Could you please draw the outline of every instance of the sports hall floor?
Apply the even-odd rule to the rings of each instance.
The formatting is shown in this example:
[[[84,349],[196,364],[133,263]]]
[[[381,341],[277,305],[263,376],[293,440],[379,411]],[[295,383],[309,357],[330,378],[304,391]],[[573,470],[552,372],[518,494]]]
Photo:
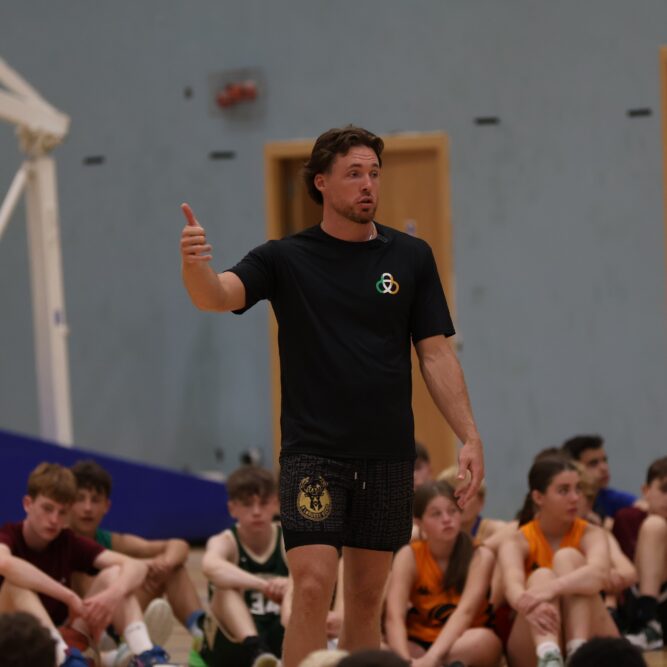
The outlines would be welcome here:
[[[170,654],[173,661],[187,666],[187,659],[191,643],[190,636],[180,624],[175,622],[173,632],[165,647]],[[188,563],[188,568],[200,596],[204,601],[206,598],[206,583],[201,570],[201,561],[203,554],[203,548],[196,548],[191,551],[190,557]],[[644,654],[648,667],[667,667],[667,649],[659,652],[650,652]],[[609,665],[609,667],[614,667],[614,665]]]

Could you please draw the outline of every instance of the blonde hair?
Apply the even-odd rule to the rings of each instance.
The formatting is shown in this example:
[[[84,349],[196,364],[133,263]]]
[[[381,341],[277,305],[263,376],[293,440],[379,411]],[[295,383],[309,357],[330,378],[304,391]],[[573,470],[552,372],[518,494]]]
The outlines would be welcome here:
[[[336,667],[341,660],[348,655],[347,651],[337,649],[329,650],[325,649],[323,650],[318,650],[311,653],[300,663],[299,667]]]
[[[456,488],[464,482],[469,480],[469,473],[466,471],[466,479],[462,480],[458,479],[458,475],[459,469],[457,463],[441,471],[437,477],[437,481],[445,481],[453,487]],[[477,493],[480,497],[484,498],[486,494],[486,484],[484,479],[482,482]]]
[[[75,477],[71,470],[57,463],[41,462],[30,474],[27,485],[27,495],[34,499],[41,495],[64,505],[72,504],[76,498],[77,488]]]

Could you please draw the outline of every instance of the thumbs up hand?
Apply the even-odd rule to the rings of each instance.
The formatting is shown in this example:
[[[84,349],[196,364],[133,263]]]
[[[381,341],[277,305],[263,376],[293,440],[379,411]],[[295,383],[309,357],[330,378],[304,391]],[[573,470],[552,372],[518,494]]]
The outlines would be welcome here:
[[[194,265],[209,262],[212,258],[211,250],[212,246],[207,243],[205,230],[198,222],[191,208],[187,203],[182,203],[181,208],[187,222],[181,233],[180,246],[182,261],[186,264]]]

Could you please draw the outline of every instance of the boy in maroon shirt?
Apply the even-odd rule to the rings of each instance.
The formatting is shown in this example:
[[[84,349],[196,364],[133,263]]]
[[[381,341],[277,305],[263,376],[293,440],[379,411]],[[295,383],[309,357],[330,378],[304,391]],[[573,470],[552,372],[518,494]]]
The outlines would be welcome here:
[[[133,591],[141,584],[146,574],[146,566],[139,561],[105,549],[91,540],[76,535],[65,526],[69,508],[76,495],[76,485],[72,471],[57,464],[42,463],[29,475],[27,495],[22,499],[27,518],[17,523],[8,523],[0,528],[0,563],[12,557],[33,564],[31,568],[19,568],[20,574],[0,579],[0,612],[26,611],[36,616],[51,633],[55,641],[58,664],[70,667],[82,667],[89,664],[76,648],[68,648],[58,627],[67,626],[69,636],[74,631],[95,639],[111,623],[123,634],[134,654],[130,667],[168,664],[168,657],[162,649],[152,645]],[[96,575],[94,581],[84,601],[72,590],[74,580],[79,572]]]

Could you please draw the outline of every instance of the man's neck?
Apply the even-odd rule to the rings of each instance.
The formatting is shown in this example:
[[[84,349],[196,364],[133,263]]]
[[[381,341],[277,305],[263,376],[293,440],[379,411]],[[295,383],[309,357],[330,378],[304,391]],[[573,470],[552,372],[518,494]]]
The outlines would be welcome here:
[[[324,232],[333,237],[344,241],[359,242],[370,240],[375,237],[377,232],[373,220],[366,223],[360,223],[352,221],[331,210],[324,209],[323,218],[320,226]]]

